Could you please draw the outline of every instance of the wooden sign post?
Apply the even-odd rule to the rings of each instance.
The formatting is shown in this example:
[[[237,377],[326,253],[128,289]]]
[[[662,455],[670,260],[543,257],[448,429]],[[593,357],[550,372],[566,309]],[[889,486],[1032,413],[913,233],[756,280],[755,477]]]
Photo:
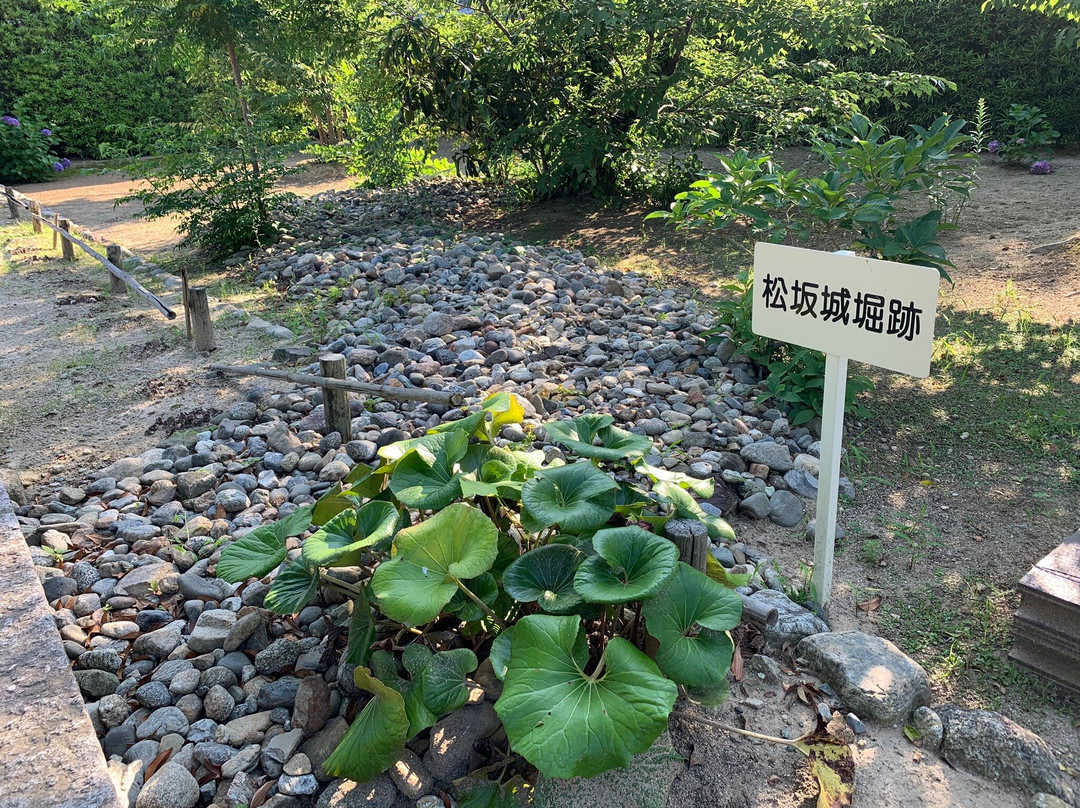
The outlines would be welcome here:
[[[849,253],[832,253],[758,242],[755,250],[752,326],[755,334],[825,352],[826,356],[813,574],[812,582],[818,602],[823,606],[830,600],[848,359],[852,359],[918,377],[929,376],[939,280],[937,269],[866,258]]]

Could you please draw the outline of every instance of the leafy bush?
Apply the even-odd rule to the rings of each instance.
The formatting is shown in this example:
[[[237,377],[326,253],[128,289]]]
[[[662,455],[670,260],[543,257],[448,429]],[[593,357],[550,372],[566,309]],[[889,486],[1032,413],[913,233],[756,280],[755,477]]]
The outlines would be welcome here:
[[[14,110],[14,114],[0,116],[0,183],[33,182],[46,180],[70,167],[70,161],[65,158],[61,159],[51,152],[56,136],[53,131],[36,120],[19,103]]]
[[[971,115],[979,98],[985,97],[993,117],[1002,117],[1012,104],[1031,104],[1041,108],[1066,144],[1080,144],[1080,61],[1080,49],[1056,47],[1060,26],[1039,13],[1006,7],[983,10],[984,0],[875,0],[871,6],[871,19],[891,35],[903,39],[910,49],[839,54],[834,58],[842,68],[863,71],[916,70],[951,79],[956,85],[933,96],[911,97],[897,105],[887,99],[863,107],[867,114],[879,118],[896,130],[912,120],[931,120],[945,111],[964,116]],[[1071,6],[1054,3],[1060,10]]]
[[[953,226],[942,221],[944,213],[968,198],[976,182],[973,171],[978,157],[961,149],[972,139],[961,131],[967,122],[942,116],[926,129],[914,125],[909,137],[889,136],[883,126],[857,114],[829,139],[816,139],[811,150],[820,170],[809,176],[801,170],[781,171],[770,156],[738,151],[729,156],[718,156],[722,170],[705,174],[690,189],[677,195],[670,211],[660,211],[649,215],[682,226],[706,225],[722,230],[735,225],[744,225],[752,237],[777,242],[794,239],[829,244],[832,249],[854,248],[876,258],[936,268],[947,280],[950,263],[937,239],[938,231]],[[718,305],[724,327],[731,330],[737,351],[768,370],[768,395],[790,406],[793,424],[804,423],[822,412],[824,355],[819,352],[782,345],[753,334],[751,327],[752,285],[750,273],[743,273],[727,289],[734,298]],[[848,386],[847,410],[860,412],[856,395],[872,387],[866,378],[854,376]],[[903,212],[928,201],[936,208],[915,217]]]
[[[1051,147],[1060,133],[1051,127],[1046,116],[1039,108],[1026,105],[1013,104],[999,130],[999,140],[991,141],[988,145],[988,151],[1001,157],[1004,163],[1029,167],[1051,154]]]
[[[467,675],[484,664],[505,686],[495,706],[513,750],[549,777],[591,776],[627,764],[631,756],[648,748],[665,727],[680,686],[705,704],[723,701],[734,646],[728,632],[740,622],[741,602],[737,593],[680,561],[677,545],[657,533],[674,516],[701,520],[713,537],[734,538],[726,521],[706,514],[691,493],[709,497],[713,484],[646,464],[652,440],[614,427],[610,415],[587,415],[547,425],[548,436],[563,447],[569,460],[500,446],[495,437],[504,424],[520,422],[525,410],[512,394],[489,396],[480,410],[414,438],[381,448],[378,467],[359,465],[316,503],[242,537],[223,550],[215,574],[233,582],[266,576],[287,560],[266,594],[265,607],[284,615],[298,613],[324,587],[352,600],[352,613],[343,664],[355,665],[354,683],[371,696],[324,767],[331,774],[365,782],[393,764],[409,740],[467,701]],[[311,520],[319,527],[290,558],[284,539],[304,531]],[[633,480],[651,480],[651,491]]]
[[[59,3],[39,0],[0,0],[0,63],[6,68],[0,72],[0,108],[10,108],[18,100],[51,124],[61,137],[54,144],[61,155],[98,158],[97,144],[110,139],[107,127],[121,123],[133,128],[151,114],[163,120],[184,120],[190,117],[190,105],[197,86],[176,69],[155,64],[146,46],[134,44],[134,38],[103,47],[101,39],[111,33],[111,19],[105,14],[85,9],[76,12],[59,7]]]
[[[215,255],[226,255],[264,243],[277,235],[273,209],[292,195],[274,192],[277,182],[287,173],[284,150],[267,147],[265,140],[250,136],[248,129],[235,122],[220,120],[214,124],[198,127],[152,121],[136,129],[133,134],[142,154],[155,156],[151,159],[132,161],[125,169],[135,179],[144,180],[149,186],[116,201],[117,206],[133,199],[140,201],[144,207],[138,215],[150,219],[177,214],[181,220],[178,230],[185,234],[183,243],[205,248]],[[105,147],[104,154],[121,154]]]

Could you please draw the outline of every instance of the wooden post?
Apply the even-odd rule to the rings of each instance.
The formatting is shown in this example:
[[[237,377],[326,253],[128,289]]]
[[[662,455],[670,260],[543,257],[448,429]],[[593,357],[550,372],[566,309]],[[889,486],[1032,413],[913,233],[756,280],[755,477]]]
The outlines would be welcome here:
[[[107,257],[109,261],[122,270],[124,267],[122,249],[120,245],[111,244],[107,246]],[[109,275],[111,293],[118,295],[126,294],[127,288],[125,282],[120,278],[110,272]]]
[[[348,393],[343,390],[322,387],[324,413],[326,424],[326,433],[339,432],[343,443],[349,442],[352,438],[351,433],[351,416],[349,406]],[[320,363],[322,375],[327,378],[346,379],[346,358],[341,354],[329,353],[320,356]]]
[[[54,251],[57,248],[58,230],[54,228],[52,232],[53,238],[53,242],[52,247]],[[60,218],[58,213],[54,213],[53,218],[53,223],[55,226],[55,228],[59,228],[60,222]]]
[[[41,208],[38,202],[31,200],[29,203],[29,208],[31,215],[33,231],[36,234],[42,234],[43,226],[39,218],[41,215]]]
[[[11,187],[5,186],[5,196],[6,194],[9,209],[10,217],[15,220],[19,220],[19,212],[20,206],[15,198],[13,189]]]
[[[189,287],[185,308],[190,310],[190,316],[193,328],[193,334],[195,346],[199,351],[206,352],[212,351],[216,348],[209,308],[206,288],[201,286]]]
[[[189,284],[186,264],[181,266],[182,294],[182,298],[185,302],[184,308],[185,310],[185,317],[187,336],[188,341],[192,339],[192,320],[190,308],[187,304],[189,289]]]
[[[848,358],[826,353],[825,378],[820,453],[820,464],[815,532],[814,563],[812,575],[812,583],[816,602],[824,608],[829,602],[832,594],[835,533],[838,508],[838,490],[843,433]]]
[[[701,572],[705,572],[709,545],[708,529],[705,524],[694,519],[679,519],[670,519],[666,524],[664,530],[665,536],[671,540],[679,549],[679,559]]]
[[[75,262],[74,245],[68,238],[61,238],[62,253],[64,260]],[[59,218],[59,227],[66,233],[70,233],[71,229],[71,221],[65,218]]]

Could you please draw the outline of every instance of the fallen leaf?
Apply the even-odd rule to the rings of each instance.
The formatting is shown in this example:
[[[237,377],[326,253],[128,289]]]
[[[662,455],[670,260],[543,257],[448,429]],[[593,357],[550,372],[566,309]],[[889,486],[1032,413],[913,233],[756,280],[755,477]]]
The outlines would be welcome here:
[[[903,729],[903,734],[910,742],[916,746],[921,747],[922,743],[922,737],[920,732],[913,725],[905,725]]]
[[[173,747],[167,747],[158,754],[150,763],[147,767],[143,775],[144,782],[149,780],[158,769],[169,760],[173,752]]]
[[[855,767],[850,747],[844,740],[830,734],[824,722],[819,719],[817,729],[811,734],[793,745],[807,756],[812,771],[818,781],[820,790],[816,808],[851,808],[855,788]]]
[[[869,600],[861,603],[857,603],[856,606],[857,611],[866,611],[868,614],[878,609],[881,605],[883,601],[883,596],[879,594]]]
[[[265,803],[271,790],[276,783],[273,779],[262,785],[257,791],[256,789],[248,808],[258,808]]]
[[[732,657],[731,669],[734,679],[738,682],[743,679],[744,671],[744,666],[743,659],[740,648],[736,645]]]

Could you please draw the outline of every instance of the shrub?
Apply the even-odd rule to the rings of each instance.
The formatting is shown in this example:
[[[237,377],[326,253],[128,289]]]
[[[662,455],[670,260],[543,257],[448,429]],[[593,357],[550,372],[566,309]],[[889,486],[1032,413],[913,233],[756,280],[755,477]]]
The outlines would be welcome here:
[[[1002,158],[1003,162],[1034,169],[1034,164],[1047,162],[1043,159],[1051,154],[1051,147],[1060,133],[1051,127],[1046,116],[1039,108],[1013,103],[999,129],[999,140],[992,141],[987,147],[992,153]],[[1032,173],[1049,173],[1040,167],[1037,171],[1033,169]]]
[[[144,207],[138,215],[150,219],[177,214],[181,220],[178,230],[185,235],[182,243],[207,249],[215,256],[226,255],[265,243],[277,235],[274,209],[291,194],[273,192],[277,182],[287,173],[284,150],[272,148],[237,122],[225,119],[204,127],[150,122],[132,132],[143,154],[154,155],[153,159],[132,161],[125,169],[135,179],[145,180],[149,186],[118,200],[116,204],[138,199]]]
[[[884,126],[858,114],[829,139],[816,139],[811,149],[821,168],[811,176],[798,169],[786,173],[778,169],[770,155],[753,155],[742,149],[729,156],[718,156],[722,171],[708,173],[677,197],[670,210],[649,214],[681,226],[707,225],[720,230],[742,224],[753,237],[776,242],[796,240],[829,244],[832,249],[853,248],[877,258],[936,268],[945,279],[951,265],[937,239],[938,231],[953,226],[943,221],[944,214],[967,199],[976,183],[974,172],[977,156],[962,150],[972,137],[961,132],[967,122],[942,116],[928,128],[913,126],[909,137],[889,136]],[[753,334],[751,327],[752,286],[750,273],[744,273],[727,288],[733,299],[718,305],[722,323],[736,341],[736,351],[769,371],[767,394],[789,406],[793,424],[804,423],[822,412],[824,355],[819,352],[782,345]],[[854,377],[848,385],[847,410],[858,412],[857,394],[872,387],[864,377]],[[915,215],[903,213],[929,201],[932,210]]]
[[[501,447],[495,437],[504,424],[520,422],[525,410],[511,393],[490,396],[479,411],[429,431],[427,435],[382,447],[378,467],[360,466],[319,500],[228,545],[222,553],[215,574],[234,582],[267,575],[287,560],[266,595],[265,607],[284,615],[297,613],[325,587],[351,599],[352,611],[343,663],[355,667],[355,685],[371,695],[324,769],[331,774],[365,782],[394,763],[409,740],[467,701],[466,676],[482,664],[505,685],[495,706],[513,750],[549,777],[591,776],[625,764],[664,731],[680,685],[699,701],[715,705],[725,697],[733,647],[728,631],[739,623],[742,602],[734,591],[682,562],[675,544],[657,533],[673,517],[688,517],[705,522],[712,537],[734,538],[727,522],[705,513],[692,495],[710,496],[713,484],[646,464],[652,440],[614,427],[610,415],[587,415],[547,425],[548,435],[565,449],[567,460]],[[285,539],[305,530],[311,520],[319,527],[289,559]]]
[[[52,124],[61,137],[54,144],[60,154],[98,158],[98,143],[111,139],[106,128],[112,124],[125,124],[132,127],[143,122],[149,113],[163,120],[184,120],[190,117],[190,103],[196,89],[178,70],[155,65],[147,46],[113,40],[107,48],[100,41],[111,33],[109,17],[95,11],[73,12],[40,0],[0,0],[0,82],[0,108],[11,107],[18,98]]]
[[[70,160],[59,158],[51,151],[56,140],[55,133],[30,115],[19,103],[14,110],[14,114],[0,116],[0,183],[35,182],[50,179],[54,174],[63,172],[70,164]]]
[[[1008,7],[983,11],[984,0],[875,0],[871,7],[871,18],[891,35],[901,38],[910,46],[908,52],[883,50],[836,56],[841,68],[882,72],[914,69],[951,79],[956,85],[935,95],[905,99],[904,105],[886,101],[865,106],[866,112],[898,130],[912,120],[930,120],[945,111],[964,116],[970,115],[980,97],[985,97],[993,117],[1002,117],[1012,104],[1030,104],[1040,107],[1066,144],[1080,144],[1080,58],[1080,49],[1055,47],[1060,25],[1038,13]]]

